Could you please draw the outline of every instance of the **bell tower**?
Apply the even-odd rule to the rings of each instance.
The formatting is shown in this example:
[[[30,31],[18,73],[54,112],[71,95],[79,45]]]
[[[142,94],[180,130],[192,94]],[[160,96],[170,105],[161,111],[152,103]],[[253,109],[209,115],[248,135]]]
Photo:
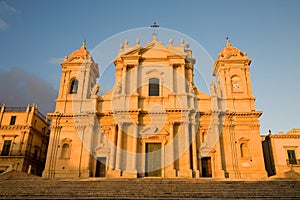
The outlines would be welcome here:
[[[97,140],[98,128],[97,118],[95,113],[96,109],[96,105],[98,97],[99,87],[95,80],[99,77],[98,67],[86,47],[86,43],[84,42],[81,47],[81,48],[66,56],[64,61],[60,63],[62,68],[60,87],[56,103],[55,112],[47,114],[52,119],[52,123],[47,158],[43,176],[49,178],[56,178],[63,177],[76,178],[74,177],[85,178],[91,176],[94,168],[89,164],[95,162],[95,160],[91,155],[92,150],[93,152],[93,142]]]
[[[220,155],[222,159],[222,169],[225,173],[225,178],[233,178],[237,179],[244,178],[248,178],[259,179],[267,177],[264,164],[260,135],[260,122],[259,118],[262,114],[262,112],[255,109],[255,99],[252,93],[252,88],[250,78],[250,67],[251,59],[248,58],[245,52],[241,52],[238,48],[232,46],[228,38],[226,41],[226,46],[219,54],[218,58],[214,64],[213,74],[216,78],[216,93],[220,115],[218,125],[219,129]]]
[[[252,93],[252,87],[250,77],[250,67],[251,59],[248,58],[246,52],[242,52],[237,48],[232,46],[228,37],[226,41],[226,46],[219,54],[218,58],[215,62],[215,66],[212,74],[216,77],[218,95],[225,101],[225,110],[246,111],[255,111],[255,105],[254,103],[255,99]]]
[[[96,84],[96,80],[99,76],[98,65],[94,61],[90,53],[86,48],[86,42],[84,41],[80,49],[74,51],[68,56],[66,56],[64,61],[60,63],[62,68],[62,72],[61,76],[60,87],[57,100],[56,101],[56,108],[55,112],[66,113],[80,112],[84,110],[84,108],[82,105],[82,101],[90,98],[92,89]],[[73,110],[76,109],[77,111]]]

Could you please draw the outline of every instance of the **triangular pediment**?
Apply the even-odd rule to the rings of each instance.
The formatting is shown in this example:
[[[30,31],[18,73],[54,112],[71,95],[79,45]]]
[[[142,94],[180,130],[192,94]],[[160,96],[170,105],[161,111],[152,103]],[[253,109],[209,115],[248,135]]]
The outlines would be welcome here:
[[[129,57],[133,57],[152,58],[160,58],[177,57],[184,58],[186,57],[186,53],[183,51],[177,51],[167,46],[162,45],[162,43],[160,42],[155,42],[153,43],[149,43],[145,46],[140,46],[132,47],[127,49],[125,48],[123,53],[122,53],[118,56],[122,58]]]

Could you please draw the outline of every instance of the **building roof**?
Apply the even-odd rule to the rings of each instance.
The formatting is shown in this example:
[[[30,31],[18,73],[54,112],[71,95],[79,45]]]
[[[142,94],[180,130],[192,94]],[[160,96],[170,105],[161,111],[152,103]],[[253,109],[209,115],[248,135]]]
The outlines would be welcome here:
[[[82,62],[89,58],[92,59],[92,57],[90,53],[86,48],[86,41],[84,41],[80,49],[73,51],[69,56],[65,56],[65,60],[62,62],[61,61],[61,65],[63,63],[70,62]]]
[[[242,57],[247,58],[247,56],[246,52],[242,52],[237,48],[232,46],[229,39],[227,37],[226,42],[226,47],[222,50],[220,51],[219,55],[219,59],[228,59],[237,57],[240,58]]]

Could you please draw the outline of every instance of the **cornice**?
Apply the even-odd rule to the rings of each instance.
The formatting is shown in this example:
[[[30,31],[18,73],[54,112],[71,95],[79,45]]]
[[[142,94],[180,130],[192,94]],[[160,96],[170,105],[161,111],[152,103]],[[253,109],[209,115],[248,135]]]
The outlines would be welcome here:
[[[269,135],[266,137],[277,139],[299,139],[300,137],[300,135]]]
[[[29,129],[32,127],[28,125],[1,125],[0,128],[0,130],[20,130]]]

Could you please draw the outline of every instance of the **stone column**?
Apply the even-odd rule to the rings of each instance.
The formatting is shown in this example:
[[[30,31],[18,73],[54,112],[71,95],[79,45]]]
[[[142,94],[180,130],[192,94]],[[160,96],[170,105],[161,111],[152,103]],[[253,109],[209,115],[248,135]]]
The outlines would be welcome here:
[[[136,92],[134,93],[138,93],[139,83],[139,66],[137,66],[139,65],[135,66],[135,88],[136,86],[135,90]]]
[[[116,138],[116,126],[114,126],[116,125],[112,126],[112,130],[110,142],[110,148],[111,152],[110,150],[109,168],[111,169],[115,169],[116,153],[116,147],[117,143]]]
[[[116,157],[115,166],[116,164],[115,168],[119,170],[121,170],[122,160],[122,125],[120,122],[118,125],[117,141]]]
[[[181,88],[181,92],[180,90],[181,94],[186,94],[186,85],[185,72],[185,68],[184,64],[181,64],[180,66],[181,72],[181,76],[183,76],[179,78],[183,79],[180,81],[182,82],[181,85],[182,83]]]
[[[175,144],[174,135],[174,123],[172,122],[169,123],[170,131],[169,129],[170,134],[169,137],[169,141],[167,145],[167,147],[164,153],[165,153],[165,163],[167,166],[166,165],[165,177],[171,178],[176,177],[176,170],[174,168],[175,154],[174,147],[175,149],[174,142]]]
[[[195,123],[192,123],[191,129],[192,143],[192,158],[193,168],[193,172],[195,176],[195,177],[199,177],[198,163],[197,160],[198,162],[197,153],[197,144],[196,139],[197,141],[196,132],[196,128]]]
[[[138,125],[134,123],[132,124],[128,123],[127,126],[127,131],[126,131],[128,135],[125,136],[127,136],[126,149],[126,171],[125,169],[122,176],[125,178],[137,178],[137,162],[136,164],[137,158],[136,152],[137,150],[137,139],[138,129]],[[129,135],[129,131],[130,133],[133,129],[133,134],[131,135]]]
[[[125,69],[128,67],[124,66],[123,65],[122,72],[122,78],[121,76],[122,83],[122,95],[125,95],[126,93],[126,74],[127,70]]]
[[[138,131],[138,123],[136,123],[134,128],[134,132],[132,146],[133,144],[132,149],[132,163],[131,170],[132,168],[135,172],[137,169],[137,147]]]
[[[45,169],[43,173],[43,177],[49,178],[53,178],[55,175],[55,168],[57,156],[57,152],[59,143],[59,135],[62,127],[60,126],[53,126],[51,129],[51,131],[49,141],[49,147],[47,153],[47,157],[45,167]],[[23,144],[23,148],[26,152],[27,146],[27,142],[29,138],[29,131],[28,134],[24,136],[24,141],[26,141],[24,145]]]
[[[192,172],[190,168],[190,156],[189,151],[190,151],[189,147],[190,143],[189,134],[189,124],[188,122],[184,122],[182,123],[183,127],[183,131],[181,128],[179,135],[179,154],[181,155],[179,159],[179,167],[178,176],[184,178],[191,178],[192,176]]]

